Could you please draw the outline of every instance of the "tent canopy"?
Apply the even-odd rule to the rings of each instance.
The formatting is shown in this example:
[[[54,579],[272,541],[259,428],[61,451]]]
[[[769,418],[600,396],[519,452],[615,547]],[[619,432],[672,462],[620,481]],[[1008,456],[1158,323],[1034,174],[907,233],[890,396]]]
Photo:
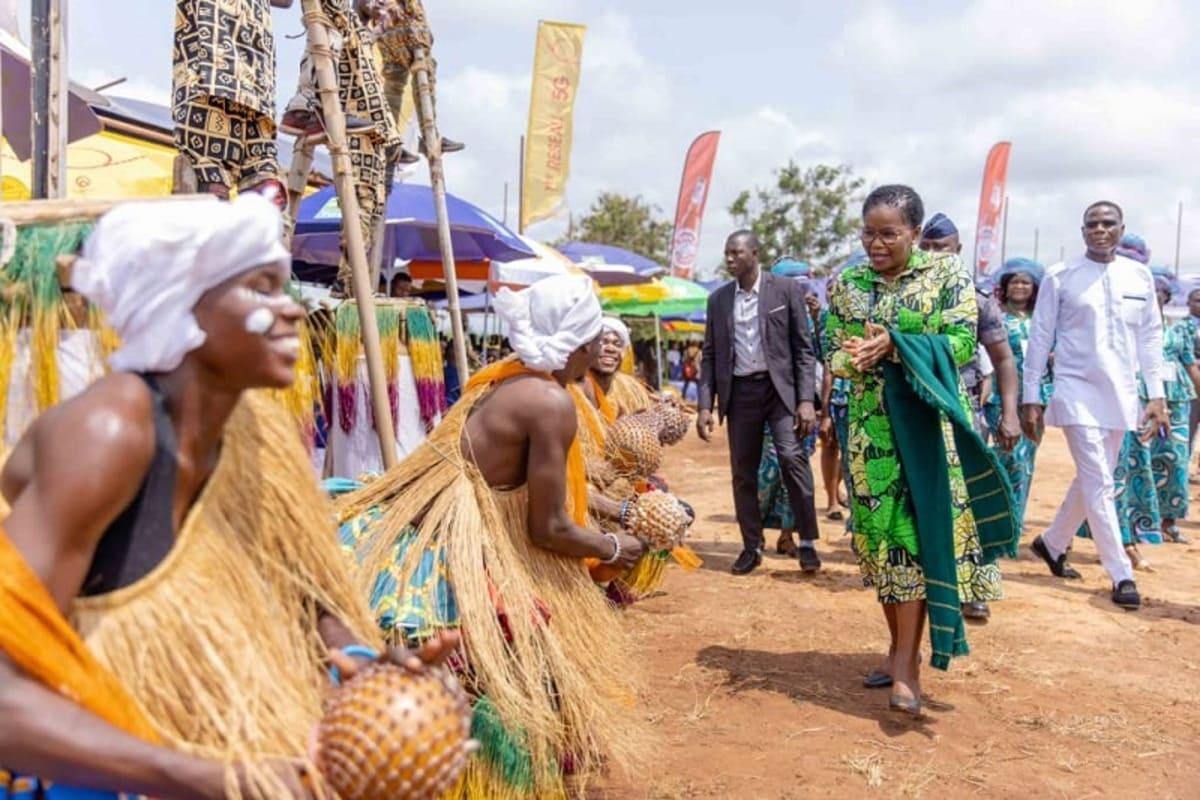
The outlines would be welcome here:
[[[623,316],[660,316],[685,315],[704,311],[707,305],[708,291],[695,282],[674,276],[666,275],[648,284],[622,287],[607,287],[600,290],[601,304],[605,311]]]

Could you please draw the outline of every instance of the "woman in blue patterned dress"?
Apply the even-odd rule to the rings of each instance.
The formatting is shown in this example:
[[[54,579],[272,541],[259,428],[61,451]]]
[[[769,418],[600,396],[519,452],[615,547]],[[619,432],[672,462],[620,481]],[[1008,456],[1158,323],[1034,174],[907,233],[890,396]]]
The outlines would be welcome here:
[[[1028,258],[1014,258],[1006,261],[1000,273],[996,290],[999,301],[1004,311],[1009,343],[1016,363],[1018,386],[1022,385],[1025,353],[1030,333],[1030,322],[1036,302],[1038,289],[1044,270],[1040,263]],[[1038,445],[1023,435],[1010,452],[998,446],[994,449],[1010,480],[1016,501],[1017,527],[1022,526],[1033,475]],[[993,389],[984,406],[984,413],[992,440],[996,442],[1001,413],[1001,400],[997,387]],[[1041,401],[1044,405],[1048,402],[1052,384],[1052,372],[1048,369],[1041,382]]]
[[[1153,472],[1164,540],[1174,542],[1185,540],[1176,524],[1177,520],[1186,518],[1189,502],[1188,477],[1189,445],[1188,439],[1190,406],[1200,390],[1200,367],[1196,362],[1194,351],[1197,329],[1191,318],[1186,318],[1164,329],[1163,341],[1164,357],[1163,379],[1165,396],[1170,417],[1169,431],[1166,436],[1157,437],[1150,442],[1151,467]],[[1168,303],[1178,287],[1172,277],[1155,269],[1155,283],[1160,309]]]

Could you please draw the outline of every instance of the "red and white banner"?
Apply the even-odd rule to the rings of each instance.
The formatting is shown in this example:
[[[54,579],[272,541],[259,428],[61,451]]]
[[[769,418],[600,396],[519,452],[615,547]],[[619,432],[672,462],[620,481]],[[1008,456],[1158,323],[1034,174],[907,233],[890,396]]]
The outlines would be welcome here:
[[[698,251],[702,218],[709,188],[720,135],[719,131],[711,131],[698,136],[689,148],[685,162],[677,205],[671,251],[671,273],[675,276],[691,280]]]
[[[992,263],[1000,248],[1001,224],[1006,192],[1007,167],[1011,146],[1010,142],[999,142],[992,147],[988,154],[983,177],[975,240],[975,274],[980,277],[987,275],[1001,265]]]

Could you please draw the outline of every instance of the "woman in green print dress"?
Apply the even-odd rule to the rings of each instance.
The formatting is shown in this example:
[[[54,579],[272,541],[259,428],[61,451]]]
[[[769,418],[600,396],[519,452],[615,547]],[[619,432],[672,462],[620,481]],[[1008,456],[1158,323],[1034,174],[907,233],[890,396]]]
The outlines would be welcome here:
[[[895,356],[888,327],[905,333],[946,335],[956,362],[963,365],[975,354],[976,303],[972,282],[957,255],[924,253],[913,247],[919,237],[924,210],[919,196],[907,186],[884,186],[872,192],[864,203],[862,240],[869,262],[846,269],[831,286],[826,336],[830,349],[827,359],[834,376],[849,379],[847,456],[850,475],[853,544],[866,585],[875,587],[892,637],[885,663],[864,682],[871,687],[893,686],[889,705],[895,710],[920,713],[919,651],[926,614],[926,587],[918,550],[911,490],[899,463],[892,420],[885,406],[881,362]],[[954,445],[945,427],[953,511],[953,533],[960,601],[993,601],[1001,598],[999,569],[995,564],[985,566]],[[969,400],[959,388],[964,409],[969,409]]]
[[[1037,291],[1044,271],[1041,264],[1029,258],[1013,258],[1006,261],[999,275],[997,293],[1004,312],[1009,342],[1015,359],[1018,376],[1018,386],[1023,385],[1024,356],[1030,333],[1030,323],[1037,296]],[[1038,445],[1022,434],[1015,448],[1008,452],[997,445],[995,451],[1009,478],[1017,506],[1017,526],[1022,525],[1033,475]],[[993,389],[990,397],[986,399],[984,410],[989,429],[995,439],[1001,416],[1001,399],[997,389]],[[1052,384],[1052,373],[1048,369],[1041,382],[1041,402],[1048,403]]]

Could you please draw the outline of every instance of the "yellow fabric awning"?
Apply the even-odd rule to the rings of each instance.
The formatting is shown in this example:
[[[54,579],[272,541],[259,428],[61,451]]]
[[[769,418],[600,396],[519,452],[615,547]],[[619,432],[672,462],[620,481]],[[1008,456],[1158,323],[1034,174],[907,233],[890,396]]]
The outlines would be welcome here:
[[[177,152],[171,147],[138,139],[111,131],[103,131],[72,143],[67,150],[67,185],[69,197],[97,199],[158,197],[171,194],[174,156]],[[5,141],[0,148],[0,169],[3,175],[3,197],[4,201],[30,199],[31,163],[18,161]]]

